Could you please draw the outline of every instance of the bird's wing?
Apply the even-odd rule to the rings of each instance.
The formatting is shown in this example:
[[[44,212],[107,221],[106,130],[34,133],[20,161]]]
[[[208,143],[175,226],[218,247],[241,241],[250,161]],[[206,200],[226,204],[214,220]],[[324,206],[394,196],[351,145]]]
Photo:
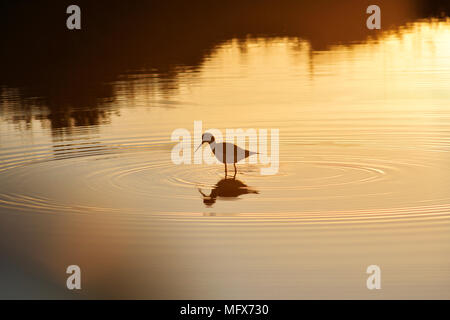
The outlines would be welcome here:
[[[245,157],[248,157],[252,155],[257,154],[257,152],[247,150],[243,149],[238,146],[236,146],[235,145],[236,149],[235,153],[240,154],[241,154],[245,155]]]
[[[256,154],[257,153],[252,151],[246,150],[244,149],[231,143],[223,143],[224,153],[228,163],[233,162],[239,162],[239,161],[248,157],[254,154]]]

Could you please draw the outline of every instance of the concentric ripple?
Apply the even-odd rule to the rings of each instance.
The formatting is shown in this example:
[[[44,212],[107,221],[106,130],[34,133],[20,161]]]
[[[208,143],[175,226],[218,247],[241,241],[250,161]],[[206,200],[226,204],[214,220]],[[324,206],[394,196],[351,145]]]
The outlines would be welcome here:
[[[391,146],[369,145],[362,147],[362,141],[339,139],[340,144],[329,144],[319,141],[308,143],[287,134],[280,142],[280,165],[278,174],[271,176],[261,176],[261,164],[239,164],[236,179],[258,193],[229,197],[227,202],[220,195],[212,207],[205,207],[201,193],[210,194],[224,177],[224,165],[174,165],[169,158],[173,143],[158,136],[141,137],[132,139],[108,139],[101,141],[76,140],[61,145],[43,144],[2,150],[0,172],[3,183],[0,198],[0,207],[11,210],[21,210],[45,213],[88,213],[145,214],[159,219],[178,220],[200,219],[205,212],[214,212],[216,217],[215,223],[229,223],[231,218],[236,223],[255,223],[262,224],[283,223],[318,224],[382,222],[404,220],[414,223],[435,222],[449,219],[450,197],[445,186],[448,181],[441,179],[441,172],[448,169],[448,163],[442,160],[441,153],[398,150]],[[301,149],[301,155],[292,149]],[[384,156],[389,148],[389,157]],[[233,175],[232,165],[229,174]]]

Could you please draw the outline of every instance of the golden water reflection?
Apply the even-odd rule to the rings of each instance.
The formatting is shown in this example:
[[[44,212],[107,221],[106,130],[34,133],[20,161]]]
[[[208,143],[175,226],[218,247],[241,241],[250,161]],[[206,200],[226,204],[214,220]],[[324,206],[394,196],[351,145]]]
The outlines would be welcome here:
[[[27,129],[10,117],[22,115],[14,109],[17,100],[4,98],[0,126],[0,190],[2,251],[13,262],[3,268],[9,272],[17,265],[35,266],[56,296],[64,296],[64,266],[77,262],[85,271],[84,294],[89,297],[206,298],[449,298],[450,208],[450,20],[426,20],[412,23],[367,42],[333,46],[327,50],[313,50],[309,41],[293,37],[250,37],[245,40],[232,39],[217,46],[198,68],[177,70],[177,87],[168,93],[154,84],[163,80],[147,74],[135,74],[113,83],[115,112],[108,114],[108,121],[87,122],[55,137],[52,125],[41,117],[27,116]],[[260,176],[258,165],[242,165],[235,179],[223,179],[223,165],[174,165],[170,159],[172,131],[179,127],[192,131],[194,120],[202,120],[205,128],[280,128],[280,172],[273,176]],[[383,272],[383,290],[374,293],[365,288],[366,266],[378,264]],[[236,198],[240,201],[218,201],[220,197]]]

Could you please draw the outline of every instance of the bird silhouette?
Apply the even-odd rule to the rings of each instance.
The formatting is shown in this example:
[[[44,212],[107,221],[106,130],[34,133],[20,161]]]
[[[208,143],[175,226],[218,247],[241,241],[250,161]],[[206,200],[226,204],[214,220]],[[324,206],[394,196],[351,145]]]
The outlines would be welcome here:
[[[236,163],[250,156],[258,153],[253,151],[245,150],[234,144],[226,142],[217,143],[214,136],[211,133],[207,132],[202,135],[202,141],[195,151],[196,152],[204,143],[208,143],[213,153],[217,159],[225,165],[225,179],[227,176],[227,163],[233,163],[235,171],[234,177],[237,172]]]
[[[240,195],[249,194],[256,194],[260,193],[256,190],[249,188],[246,184],[241,181],[234,178],[225,178],[218,181],[208,196],[199,188],[198,190],[203,197],[203,202],[207,207],[211,207],[216,201],[218,197],[226,198],[230,199],[239,197]]]

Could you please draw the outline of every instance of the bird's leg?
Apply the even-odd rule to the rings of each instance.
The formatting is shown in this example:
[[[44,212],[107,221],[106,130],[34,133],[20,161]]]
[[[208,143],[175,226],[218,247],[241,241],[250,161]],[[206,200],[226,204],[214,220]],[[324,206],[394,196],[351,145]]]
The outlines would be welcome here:
[[[227,176],[227,166],[226,162],[224,163],[225,167],[225,179]]]
[[[234,179],[236,176],[237,172],[236,163],[234,163],[234,170],[235,168]]]

